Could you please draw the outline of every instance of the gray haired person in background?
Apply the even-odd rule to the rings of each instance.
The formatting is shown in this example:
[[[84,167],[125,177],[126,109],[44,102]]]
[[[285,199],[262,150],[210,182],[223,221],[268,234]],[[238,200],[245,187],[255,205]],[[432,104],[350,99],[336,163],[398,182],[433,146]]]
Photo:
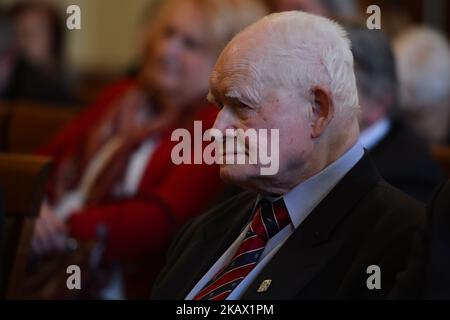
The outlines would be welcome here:
[[[355,72],[361,108],[361,112],[359,120],[361,129],[360,142],[369,152],[382,176],[391,184],[413,197],[424,202],[430,200],[433,190],[443,178],[438,166],[429,154],[428,148],[424,141],[400,119],[396,115],[398,103],[398,85],[396,69],[396,63],[389,39],[382,31],[368,30],[364,25],[353,23],[346,26],[352,45],[352,51],[355,62]]]
[[[401,103],[401,115],[409,125],[413,128],[429,143],[440,144],[448,143],[450,135],[450,46],[445,36],[434,30],[427,27],[413,27],[403,32],[394,39],[394,49],[398,60],[399,90],[399,96]]]

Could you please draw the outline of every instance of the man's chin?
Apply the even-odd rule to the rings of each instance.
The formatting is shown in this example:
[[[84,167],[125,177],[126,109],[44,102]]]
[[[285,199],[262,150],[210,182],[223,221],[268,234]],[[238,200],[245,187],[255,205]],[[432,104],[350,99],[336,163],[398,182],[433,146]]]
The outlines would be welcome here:
[[[220,166],[220,177],[225,183],[239,185],[246,185],[256,174],[257,169],[253,166],[249,165],[228,165],[224,164]]]

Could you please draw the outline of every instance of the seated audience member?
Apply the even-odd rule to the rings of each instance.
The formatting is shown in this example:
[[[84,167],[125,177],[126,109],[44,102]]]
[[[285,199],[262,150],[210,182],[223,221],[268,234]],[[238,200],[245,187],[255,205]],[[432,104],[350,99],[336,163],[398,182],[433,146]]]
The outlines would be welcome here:
[[[410,126],[428,142],[436,144],[444,144],[449,143],[450,133],[450,45],[444,35],[426,27],[417,27],[406,30],[394,39],[394,48],[398,63],[400,102],[400,114]]]
[[[427,216],[428,222],[425,228],[419,231],[415,237],[409,262],[406,270],[399,275],[395,287],[390,295],[390,299],[450,299],[450,258],[450,181],[440,186],[428,208],[428,212]]]
[[[2,96],[5,100],[28,100],[46,103],[59,103],[68,104],[76,102],[70,88],[71,82],[67,73],[63,68],[64,22],[56,9],[49,5],[36,2],[29,2],[25,1],[14,5],[10,11],[10,17],[14,25],[14,52],[10,74]]]
[[[35,252],[40,253],[64,246],[64,234],[83,240],[95,239],[99,227],[107,231],[106,263],[121,263],[130,297],[148,297],[152,281],[163,264],[166,249],[175,230],[194,216],[199,214],[220,194],[222,187],[217,166],[175,164],[171,159],[172,149],[179,141],[170,141],[173,129],[186,128],[192,133],[194,120],[202,121],[203,130],[211,128],[218,110],[206,101],[208,89],[208,77],[221,50],[236,32],[264,15],[266,11],[256,0],[172,0],[163,7],[149,43],[146,60],[137,79],[126,79],[105,92],[95,105],[91,107],[38,153],[53,157],[55,164],[47,203],[42,207],[33,242]]]
[[[423,210],[421,205],[385,182],[358,141],[359,127],[357,118],[359,107],[350,43],[341,26],[325,18],[298,11],[269,15],[245,30],[234,38],[221,54],[210,79],[210,96],[220,108],[214,127],[223,132],[228,128],[278,130],[279,141],[270,142],[279,160],[279,171],[272,175],[261,175],[262,163],[239,165],[228,161],[234,154],[223,152],[224,163],[219,170],[224,181],[239,184],[248,190],[193,221],[180,233],[172,245],[166,266],[154,286],[152,299],[232,300],[237,299],[310,299],[383,298],[392,287],[396,273],[404,268],[413,232],[422,220]],[[378,265],[382,271],[381,290],[369,290],[367,286],[367,267]],[[251,152],[248,142],[245,146],[245,155]]]
[[[432,159],[427,145],[397,117],[393,117],[397,104],[397,80],[394,57],[388,38],[383,32],[375,30],[368,30],[365,26],[353,24],[348,26],[347,30],[352,44],[352,50],[355,62],[355,71],[361,107],[360,125],[361,131],[360,142],[369,152],[381,175],[387,182],[413,197],[424,202],[430,200],[432,193],[443,178],[437,163]]]
[[[349,18],[354,17],[358,15],[358,5],[356,1],[352,0],[344,0],[346,1],[338,0],[269,0],[269,3],[271,3],[272,9],[276,12],[281,12],[285,11],[298,10],[307,12],[327,17],[334,17]]]

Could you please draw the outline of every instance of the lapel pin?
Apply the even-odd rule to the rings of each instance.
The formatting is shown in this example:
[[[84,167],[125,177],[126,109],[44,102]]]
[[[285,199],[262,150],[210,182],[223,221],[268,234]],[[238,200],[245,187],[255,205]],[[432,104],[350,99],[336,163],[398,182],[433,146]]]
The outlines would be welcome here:
[[[271,284],[272,280],[271,279],[267,279],[262,282],[257,290],[257,293],[262,293],[266,292]]]

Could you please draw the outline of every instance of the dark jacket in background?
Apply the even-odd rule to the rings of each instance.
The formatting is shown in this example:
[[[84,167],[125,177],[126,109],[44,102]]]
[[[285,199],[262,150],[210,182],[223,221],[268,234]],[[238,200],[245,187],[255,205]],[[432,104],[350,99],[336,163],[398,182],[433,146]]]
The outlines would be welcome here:
[[[415,237],[411,254],[406,270],[399,275],[396,285],[390,296],[391,299],[450,299],[450,181],[441,185],[432,200],[428,208],[427,225],[418,232]]]
[[[423,141],[412,130],[407,127],[399,120],[393,120],[391,128],[387,135],[369,152],[382,177],[390,184],[406,193],[412,197],[423,202],[427,202],[431,199],[433,192],[438,185],[444,180],[444,176],[438,165],[431,156],[429,149]]]
[[[380,177],[369,156],[365,155],[312,212],[288,239],[243,294],[242,299],[349,299],[384,298],[391,290],[394,284],[396,274],[405,268],[413,235],[423,219],[424,209],[420,204],[389,185]],[[166,266],[160,275],[153,289],[152,299],[184,299],[189,292],[235,240],[251,219],[253,206],[256,200],[256,194],[244,192],[208,213],[197,218],[183,229],[172,245]],[[366,271],[370,265],[378,265],[381,269],[381,290],[368,290],[366,282],[369,276]],[[264,279],[271,279],[272,283],[266,293],[257,293],[257,289]]]

